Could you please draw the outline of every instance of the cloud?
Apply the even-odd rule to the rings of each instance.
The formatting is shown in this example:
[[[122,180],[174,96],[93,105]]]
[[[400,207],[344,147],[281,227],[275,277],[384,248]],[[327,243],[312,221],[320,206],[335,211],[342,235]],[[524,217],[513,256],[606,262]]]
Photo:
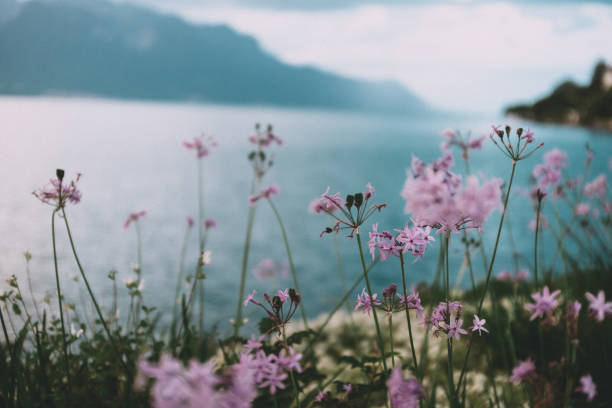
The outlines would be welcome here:
[[[362,5],[357,7],[307,11],[297,10],[247,8],[240,6],[204,6],[187,2],[174,4],[171,10],[192,21],[226,23],[239,31],[254,35],[265,49],[289,63],[313,65],[347,75],[375,79],[395,79],[420,95],[433,105],[450,109],[479,110],[497,110],[507,103],[532,99],[548,91],[555,83],[569,76],[585,82],[596,60],[605,58],[612,62],[612,7],[600,4],[568,4],[561,6],[534,6],[503,2],[496,3],[464,2],[406,5]]]

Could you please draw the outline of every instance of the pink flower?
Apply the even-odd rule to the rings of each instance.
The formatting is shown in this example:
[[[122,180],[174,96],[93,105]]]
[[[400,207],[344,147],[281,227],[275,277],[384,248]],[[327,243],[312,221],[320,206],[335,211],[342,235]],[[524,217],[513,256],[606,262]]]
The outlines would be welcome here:
[[[575,214],[579,216],[587,216],[590,211],[590,205],[587,203],[579,203],[575,206],[574,210]]]
[[[478,331],[480,336],[481,335],[481,331],[485,331],[486,333],[490,333],[489,332],[484,326],[485,322],[486,324],[486,319],[481,319],[476,315],[474,315],[473,324],[471,328],[472,332]]]
[[[65,207],[65,203],[78,204],[82,198],[82,194],[76,185],[80,178],[82,173],[77,173],[76,179],[71,181],[68,183],[62,183],[64,175],[64,171],[58,168],[57,172],[58,178],[49,179],[49,184],[34,192],[32,194],[44,203],[51,205],[57,209]]]
[[[323,402],[326,397],[326,394],[322,391],[318,391],[317,395],[315,399],[315,402]]]
[[[460,338],[460,334],[467,334],[467,331],[462,328],[461,327],[463,323],[463,319],[451,319],[449,326],[448,324],[448,329],[447,338],[455,337],[458,341]]]
[[[337,209],[341,208],[344,203],[343,199],[340,197],[340,193],[338,192],[333,195],[329,195],[330,187],[328,187],[321,197],[312,201],[309,205],[309,211],[313,212],[318,214],[322,212],[331,213],[335,212]]]
[[[545,164],[557,170],[560,170],[566,167],[567,163],[567,153],[562,151],[557,148],[554,148],[548,152],[544,154],[544,160]]]
[[[246,348],[249,353],[251,353],[258,350],[263,346],[262,341],[262,340],[266,337],[262,335],[258,337],[254,336],[253,334],[249,340],[247,340]]]
[[[204,226],[208,231],[208,229],[215,228],[217,225],[217,223],[215,219],[211,218],[207,218],[204,222]]]
[[[416,310],[417,316],[423,316],[423,309],[420,298],[419,293],[415,291],[412,291],[405,297],[399,293],[398,296],[400,300],[399,305],[404,305],[407,309],[412,310]]]
[[[549,164],[539,164],[534,167],[532,174],[537,180],[538,185],[541,189],[545,190],[549,186],[553,186],[559,183],[561,179],[561,175],[560,171]]]
[[[348,396],[352,390],[352,385],[350,384],[346,384],[342,386],[345,392],[345,395]]]
[[[603,321],[606,315],[612,315],[612,302],[605,302],[605,294],[603,290],[600,290],[596,298],[591,292],[586,292],[585,296],[590,302],[589,308],[598,321],[601,322]]]
[[[207,136],[203,135],[199,138],[195,137],[192,141],[183,141],[183,146],[188,150],[195,150],[197,158],[200,159],[209,155],[212,148],[219,146],[212,136]]]
[[[377,299],[377,294],[372,294],[372,300],[364,287],[362,292],[357,298],[357,304],[355,307],[355,311],[362,307],[362,311],[369,314],[372,309],[373,305],[377,306],[381,305],[381,301]]]
[[[268,199],[274,195],[275,195],[279,194],[280,190],[280,188],[277,184],[273,184],[268,187],[262,190],[261,191],[258,195],[252,196],[249,197],[249,202],[250,206],[254,206],[257,201],[262,198],[264,198]]]
[[[536,292],[531,295],[536,304],[527,304],[523,307],[527,310],[534,312],[530,318],[531,321],[539,317],[544,317],[545,314],[550,316],[555,308],[559,305],[559,301],[555,298],[560,294],[560,290],[557,290],[552,293],[551,294],[547,285],[542,289],[542,293]]]
[[[260,125],[256,123],[256,134],[248,137],[249,142],[256,145],[261,148],[262,147],[267,147],[274,143],[275,143],[279,146],[283,144],[283,140],[274,134],[273,130],[272,125],[268,125],[265,131],[262,131]]]
[[[517,283],[524,280],[528,277],[529,273],[526,269],[519,269],[514,271],[514,274],[507,270],[501,271],[497,276],[497,280],[513,283]]]
[[[256,305],[260,305],[260,303],[254,299],[255,294],[256,296],[257,291],[255,290],[253,290],[246,298],[243,303],[244,307],[245,306],[250,302]]]
[[[276,269],[277,265],[276,261],[269,259],[262,259],[259,263],[252,271],[255,276],[258,280],[262,281],[266,279],[272,279],[277,277]]]
[[[520,384],[523,381],[531,379],[536,376],[535,369],[535,365],[532,359],[528,357],[528,359],[520,362],[512,371],[512,375],[510,376],[510,380],[516,385]]]
[[[188,228],[192,228],[194,224],[194,220],[193,217],[189,216],[187,216],[186,219],[187,224]]]
[[[534,132],[532,131],[528,128],[522,135],[521,138],[525,140],[527,144],[532,143],[534,140]]]
[[[388,390],[390,403],[392,408],[414,408],[418,407],[419,401],[425,394],[423,388],[416,379],[412,378],[405,380],[403,377],[401,368],[395,367],[392,371],[386,384]]]
[[[143,210],[143,211],[132,213],[130,214],[124,223],[123,226],[124,229],[127,229],[132,222],[137,222],[143,217],[147,215],[147,212]]]
[[[404,212],[411,215],[416,226],[428,226],[442,230],[458,232],[460,228],[481,228],[484,221],[491,213],[495,209],[501,208],[501,195],[500,186],[502,182],[499,178],[487,181],[480,187],[477,177],[469,177],[465,187],[461,190],[461,179],[449,170],[454,164],[451,154],[447,154],[430,165],[424,165],[417,159],[413,157],[413,169],[412,174],[408,174],[401,195],[406,201]]]
[[[289,371],[294,370],[301,374],[302,368],[299,362],[302,359],[303,355],[295,351],[292,347],[288,347],[288,354],[285,349],[281,350],[278,356],[278,362],[281,367],[285,370]]]
[[[583,375],[580,379],[581,386],[576,389],[576,391],[584,393],[587,397],[587,401],[592,401],[597,394],[596,386],[592,379],[591,375]]]
[[[280,290],[280,289],[277,291],[277,295],[283,303],[288,299],[289,299],[289,292],[288,294],[289,289],[287,288],[284,290]]]
[[[584,194],[589,197],[597,197],[603,199],[607,194],[607,190],[608,188],[606,176],[603,174],[601,174],[592,181],[585,185],[584,190]]]

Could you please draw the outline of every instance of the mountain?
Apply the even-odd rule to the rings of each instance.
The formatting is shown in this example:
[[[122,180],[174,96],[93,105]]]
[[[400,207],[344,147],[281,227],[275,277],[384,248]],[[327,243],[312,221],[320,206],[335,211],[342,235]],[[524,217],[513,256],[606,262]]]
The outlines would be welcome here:
[[[192,100],[225,103],[256,104],[360,110],[390,111],[423,113],[429,110],[417,97],[396,83],[387,81],[365,81],[347,78],[310,67],[285,64],[264,51],[252,37],[238,33],[224,25],[194,25],[174,16],[159,14],[141,7],[91,0],[33,1],[21,3],[15,11],[15,0],[0,0],[0,35],[0,94],[91,94],[109,97],[168,100]]]
[[[596,64],[590,84],[586,86],[581,86],[571,81],[563,82],[548,96],[531,105],[527,104],[512,106],[506,109],[507,114],[514,115],[528,119],[543,122],[577,125],[612,131],[612,68],[603,61]]]

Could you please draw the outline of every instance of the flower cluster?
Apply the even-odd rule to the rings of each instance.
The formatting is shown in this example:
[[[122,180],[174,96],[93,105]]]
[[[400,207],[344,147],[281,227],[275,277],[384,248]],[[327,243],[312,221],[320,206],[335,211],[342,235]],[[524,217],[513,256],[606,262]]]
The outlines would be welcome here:
[[[504,270],[497,274],[496,278],[500,281],[512,283],[518,283],[522,281],[526,280],[529,275],[529,271],[526,269],[516,269],[513,273],[507,270]]]
[[[259,348],[253,349],[254,355],[250,354],[241,354],[241,363],[245,365],[253,370],[254,380],[257,388],[268,388],[271,394],[275,394],[277,389],[284,389],[286,385],[282,382],[288,377],[287,372],[294,370],[301,373],[302,369],[299,362],[302,358],[302,354],[296,352],[291,346],[286,349],[282,349],[278,355],[272,354],[267,354]]]
[[[212,360],[203,364],[196,361],[190,361],[187,367],[183,367],[180,361],[174,359],[169,355],[163,354],[158,365],[142,359],[138,364],[139,372],[136,382],[137,388],[145,388],[147,378],[153,379],[154,383],[151,391],[153,406],[159,408],[183,407],[187,408],[206,407],[233,408],[250,408],[252,400],[256,397],[256,377],[257,372],[249,358],[241,358],[240,362],[229,367],[224,375],[215,375],[215,364]]]
[[[256,266],[252,271],[253,275],[259,280],[262,281],[266,279],[273,279],[278,277],[277,269],[280,267],[281,271],[280,276],[284,277],[288,276],[288,265],[284,264],[281,265],[276,261],[272,259],[262,259]]]
[[[56,173],[57,178],[52,178],[49,183],[40,189],[33,192],[33,195],[46,204],[49,204],[57,209],[64,208],[67,202],[68,203],[76,204],[80,202],[82,196],[81,192],[76,185],[80,178],[82,173],[77,173],[76,179],[71,181],[68,183],[63,183],[64,174],[64,170],[57,168]]]
[[[271,196],[279,194],[280,190],[280,188],[277,184],[273,184],[268,187],[261,190],[259,194],[249,196],[249,204],[250,206],[254,206],[257,201],[262,198],[264,198],[269,199]]]
[[[447,129],[442,132],[442,136],[446,139],[442,142],[441,147],[444,150],[448,150],[450,147],[454,146],[458,147],[461,151],[462,157],[465,161],[469,159],[469,150],[481,150],[483,141],[486,139],[486,135],[475,139],[471,139],[469,134],[464,138],[459,131],[456,131],[451,129]]]
[[[359,234],[360,227],[374,212],[379,211],[387,205],[381,204],[368,205],[368,201],[375,195],[375,191],[369,182],[364,193],[359,192],[352,195],[348,194],[344,202],[340,197],[340,192],[329,196],[329,186],[321,197],[310,203],[309,207],[313,212],[318,213],[324,212],[332,216],[336,221],[333,227],[327,227],[321,234],[322,237],[325,233],[338,232],[342,229],[346,229],[350,230],[348,237],[352,238],[355,233]],[[340,210],[342,215],[336,216],[336,210]]]
[[[530,157],[533,153],[544,145],[544,143],[540,143],[535,147],[527,150],[530,145],[535,141],[534,134],[530,129],[525,130],[522,128],[516,128],[515,137],[511,136],[511,126],[506,126],[502,131],[501,126],[492,126],[492,131],[489,137],[492,142],[509,158],[515,163]]]
[[[183,146],[188,150],[195,150],[197,158],[200,159],[209,155],[212,149],[218,146],[217,141],[211,136],[202,135],[201,137],[194,137],[192,141],[183,141]]]
[[[403,212],[411,215],[415,224],[419,226],[427,226],[438,228],[442,231],[457,232],[461,228],[481,228],[484,222],[494,209],[501,209],[501,193],[500,188],[502,181],[497,178],[489,180],[480,185],[477,177],[471,176],[467,178],[466,185],[462,188],[461,178],[453,173],[450,169],[455,165],[451,154],[447,153],[430,165],[426,165],[414,156],[412,160],[411,170],[408,175],[400,195],[407,201]]]
[[[283,328],[292,318],[300,304],[302,299],[300,294],[292,288],[288,288],[284,290],[278,290],[276,295],[271,298],[267,293],[263,294],[265,304],[255,300],[256,290],[252,291],[243,302],[245,307],[248,303],[252,303],[262,308],[273,323],[273,325],[269,330],[277,330],[280,335]],[[288,304],[287,308],[285,310],[285,304]]]
[[[591,375],[585,375],[580,378],[580,386],[575,390],[583,393],[586,395],[588,401],[592,401],[597,394],[597,389],[595,384],[592,379]]]
[[[401,230],[394,230],[399,233],[394,237],[389,231],[378,232],[378,225],[377,223],[372,226],[372,232],[369,232],[369,238],[368,245],[373,260],[375,257],[376,249],[379,249],[381,260],[386,260],[392,254],[399,257],[400,255],[409,252],[411,255],[416,257],[415,261],[423,257],[428,243],[434,241],[434,237],[430,236],[431,231],[431,227],[422,228],[417,226],[411,228],[407,225]]]
[[[265,174],[273,165],[273,155],[267,156],[263,149],[270,146],[274,143],[278,145],[282,145],[282,139],[281,139],[273,133],[272,125],[268,125],[265,131],[262,131],[260,124],[256,124],[255,129],[256,133],[248,138],[250,142],[256,146],[256,150],[251,151],[248,155],[248,158],[258,179],[261,179]]]
[[[527,360],[522,361],[513,369],[511,374],[510,379],[515,385],[517,385],[524,381],[534,379],[536,376],[535,365],[532,359],[528,358]]]
[[[378,294],[374,293],[370,299],[365,287],[357,297],[357,303],[355,307],[355,311],[360,309],[365,313],[369,313],[374,307],[378,307],[389,314],[406,309],[411,310],[416,310],[418,316],[423,316],[423,309],[419,293],[417,291],[413,290],[405,297],[397,292],[397,285],[392,283],[382,291],[382,301],[378,298]]]
[[[374,293],[370,299],[370,297],[365,288],[363,288],[362,292],[357,297],[357,303],[355,307],[355,311],[361,309],[364,313],[368,313],[368,316],[374,306],[379,306],[383,303],[377,299],[378,294]]]
[[[392,408],[414,408],[418,407],[419,401],[425,394],[424,390],[420,383],[415,378],[405,379],[403,377],[402,371],[399,367],[395,367],[392,371],[386,384],[388,389],[390,403]]]
[[[592,181],[586,184],[584,188],[584,194],[588,197],[596,197],[602,199],[607,195],[608,188],[606,175],[601,174]]]
[[[133,222],[137,222],[143,217],[147,215],[147,211],[143,210],[142,211],[131,213],[126,220],[123,225],[124,230],[125,229],[129,228],[130,224]],[[188,222],[189,224],[189,219]]]
[[[454,337],[458,340],[461,334],[467,334],[466,330],[462,328],[463,323],[463,319],[461,319],[462,307],[461,303],[458,301],[447,302],[441,302],[433,309],[431,317],[424,319],[424,323],[429,324],[435,337],[439,336],[441,332],[445,334],[448,339]],[[483,327],[480,324],[479,327]]]

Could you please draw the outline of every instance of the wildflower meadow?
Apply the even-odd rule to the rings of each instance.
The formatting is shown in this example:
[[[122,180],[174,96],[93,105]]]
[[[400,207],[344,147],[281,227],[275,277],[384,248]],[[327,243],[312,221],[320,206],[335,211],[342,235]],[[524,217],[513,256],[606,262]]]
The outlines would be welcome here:
[[[299,250],[282,220],[283,185],[268,184],[266,176],[283,149],[283,140],[272,126],[256,125],[254,133],[243,140],[250,145],[250,190],[238,197],[248,215],[244,231],[236,231],[234,238],[244,244],[233,265],[224,265],[224,273],[235,278],[237,291],[227,289],[224,322],[208,319],[205,298],[209,266],[216,261],[208,248],[219,222],[206,213],[203,183],[207,160],[223,147],[208,135],[184,141],[185,159],[195,161],[198,214],[186,216],[178,270],[170,271],[177,283],[155,298],[144,298],[146,270],[143,266],[142,224],[149,221],[145,208],[126,215],[123,228],[137,240],[137,255],[129,278],[120,280],[115,271],[108,272],[107,286],[112,289],[112,302],[100,302],[101,288],[90,286],[86,259],[79,258],[76,224],[71,223],[71,207],[87,205],[87,191],[81,191],[79,169],[58,169],[49,182],[24,199],[41,200],[41,211],[48,211],[51,226],[39,226],[53,250],[54,293],[41,301],[32,294],[31,253],[25,252],[26,281],[10,276],[1,292],[0,407],[155,407],[159,408],[336,407],[607,407],[612,406],[612,267],[612,201],[608,193],[607,174],[591,174],[593,161],[606,161],[608,172],[612,169],[612,158],[601,157],[585,145],[583,171],[579,174],[568,173],[566,152],[542,143],[530,129],[492,126],[484,136],[473,137],[452,129],[442,132],[440,156],[429,164],[405,151],[408,167],[404,184],[392,192],[405,200],[404,208],[392,208],[368,180],[351,180],[349,185],[336,186],[333,178],[319,187],[322,194],[303,206],[304,218],[321,224],[321,234],[310,238],[337,248],[337,240],[348,240],[360,265],[356,281],[345,281],[340,253],[328,261],[327,279],[342,281],[343,292],[337,294],[336,305],[317,317],[307,314],[310,301],[299,289],[307,270],[297,270],[293,254]],[[262,259],[251,271],[255,221],[259,207],[268,206],[278,225],[278,244],[286,254],[285,260]],[[504,179],[483,175],[469,160],[485,143],[497,146],[495,160],[507,175]],[[529,202],[529,233],[515,234],[508,230],[511,200]],[[67,262],[74,262],[81,291],[78,303],[65,296]],[[514,246],[513,241],[529,242],[527,253],[511,248],[513,268],[503,270],[495,261],[503,245]],[[371,278],[382,263],[392,264],[396,273],[382,289],[374,286]],[[278,275],[286,276],[289,287],[269,286],[265,293],[249,287],[249,272],[265,285]],[[378,215],[389,211],[404,215],[402,225],[383,225]],[[58,262],[57,242],[59,238],[68,240],[72,258]],[[194,270],[186,259],[187,242],[197,242],[198,255]],[[423,257],[437,259],[436,270],[418,274]],[[529,179],[517,180],[517,168],[529,169]],[[255,322],[244,317],[247,308],[259,317]],[[465,273],[464,285],[450,285]]]

